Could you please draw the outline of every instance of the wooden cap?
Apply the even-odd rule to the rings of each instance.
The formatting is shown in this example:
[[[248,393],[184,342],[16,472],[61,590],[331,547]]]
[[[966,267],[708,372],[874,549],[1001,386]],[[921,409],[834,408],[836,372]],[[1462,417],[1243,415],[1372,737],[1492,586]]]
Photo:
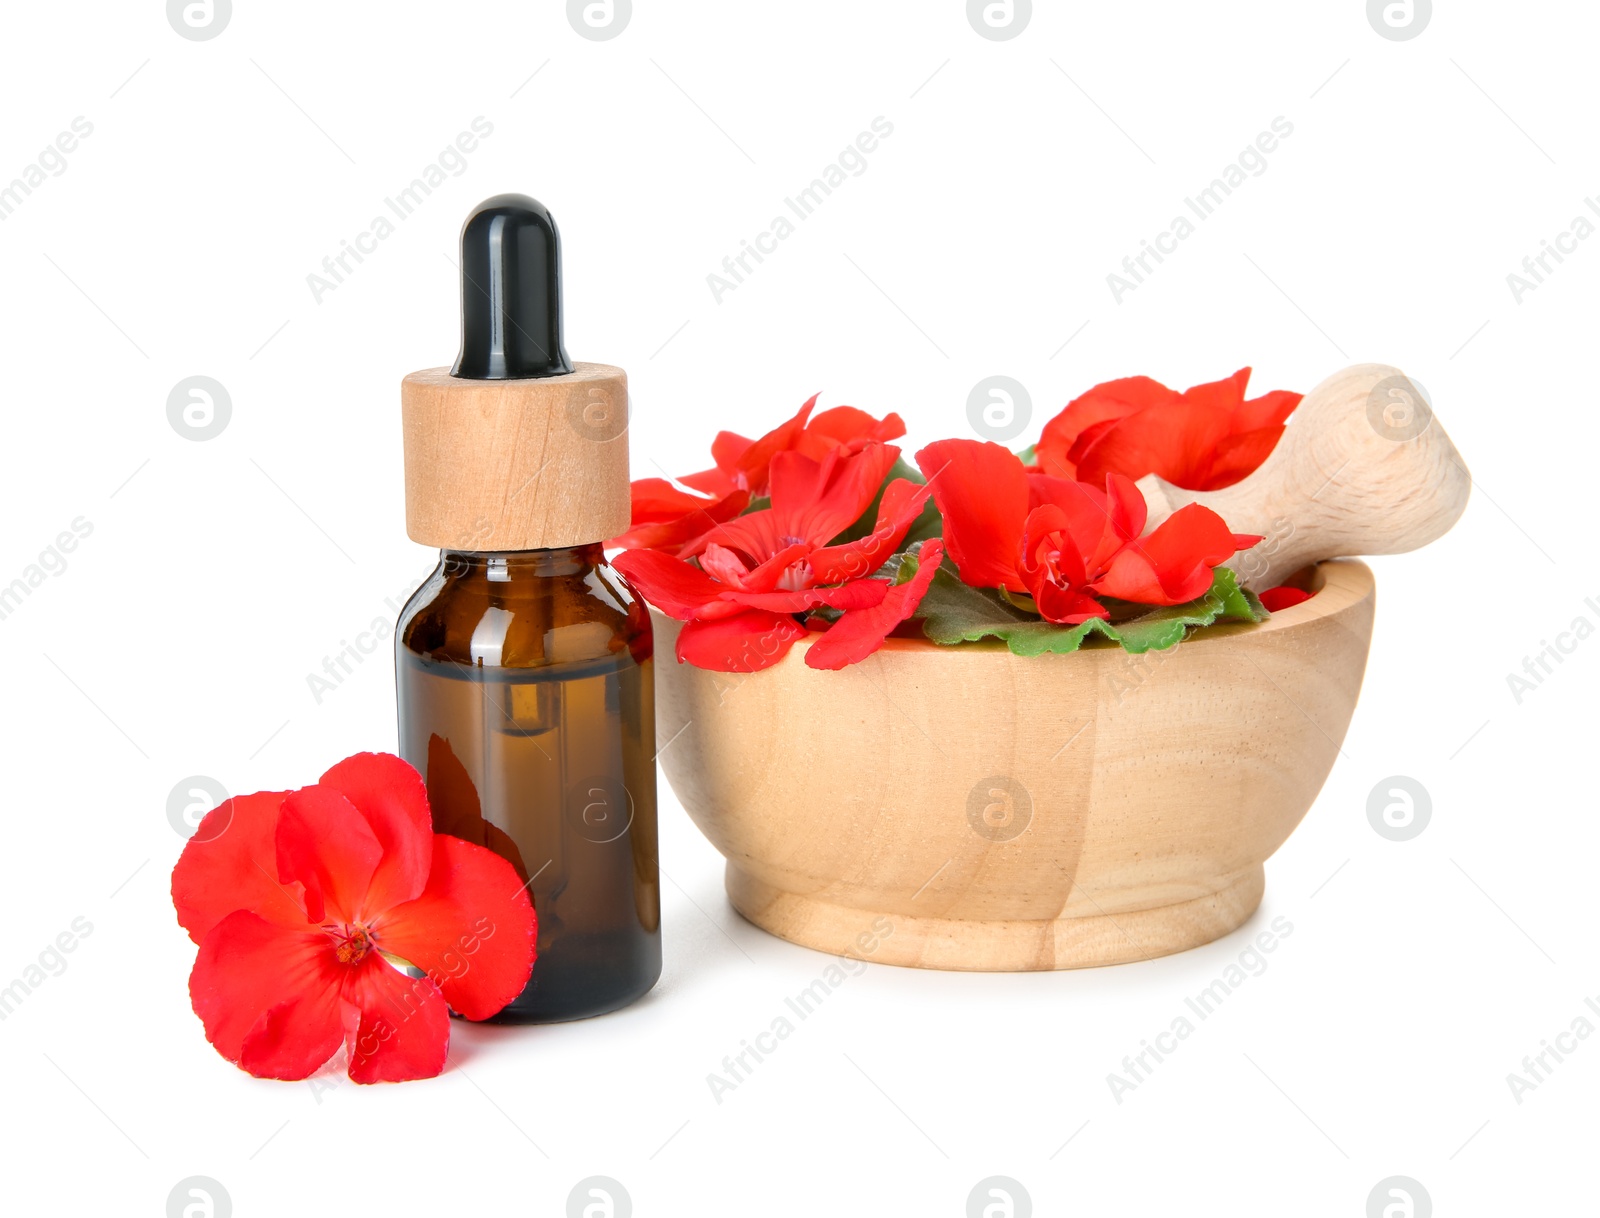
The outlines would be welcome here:
[[[509,551],[565,547],[603,541],[627,531],[631,518],[627,438],[628,400],[626,374],[621,368],[577,362],[571,374],[541,378],[485,380],[454,378],[446,367],[410,373],[402,383],[407,531],[412,540],[434,548],[476,551]]]

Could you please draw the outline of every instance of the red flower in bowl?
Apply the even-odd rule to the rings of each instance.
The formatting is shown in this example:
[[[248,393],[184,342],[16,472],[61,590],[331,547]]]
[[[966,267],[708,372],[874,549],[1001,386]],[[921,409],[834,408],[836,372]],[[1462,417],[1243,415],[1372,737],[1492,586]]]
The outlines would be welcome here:
[[[819,462],[835,449],[847,456],[905,434],[904,422],[892,412],[880,420],[851,406],[834,407],[811,418],[818,395],[813,395],[792,417],[754,441],[730,431],[719,432],[712,445],[713,467],[677,479],[695,493],[684,491],[665,478],[643,478],[632,483],[632,517],[629,531],[607,544],[632,549],[659,549],[668,553],[697,552],[697,544],[718,525],[739,516],[753,499],[769,493],[771,464],[779,453],[794,451]]]
[[[1251,371],[1247,366],[1225,380],[1194,386],[1181,394],[1148,377],[1138,376],[1101,383],[1074,400],[1046,425],[1034,451],[1040,472],[1060,478],[1074,478],[1100,487],[1112,472],[1135,480],[1152,473],[1175,485],[1192,490],[1213,490],[1231,486],[1256,469],[1268,457],[1283,432],[1285,421],[1301,400],[1301,394],[1277,390],[1247,401],[1244,397]]]
[[[814,667],[836,668],[869,654],[914,608],[937,566],[937,557],[904,586],[869,577],[896,550],[927,499],[928,489],[901,478],[882,485],[900,450],[871,441],[852,454],[836,445],[819,461],[793,450],[777,454],[770,463],[771,506],[719,525],[683,548],[682,558],[643,548],[619,555],[614,564],[661,612],[685,622],[677,643],[678,660],[719,671],[755,671],[777,662],[807,630],[794,616],[822,607],[846,612],[808,652],[807,663]],[[867,510],[882,487],[874,530],[859,539],[835,543]]]
[[[944,540],[965,584],[1031,596],[1042,618],[1073,625],[1092,617],[1110,618],[1102,597],[1156,606],[1184,604],[1203,595],[1212,586],[1212,569],[1262,538],[1234,534],[1212,510],[1193,503],[1178,510],[1146,536],[1147,509],[1142,494],[1129,478],[1109,473],[1103,491],[1087,483],[1028,472],[1017,457],[998,444],[948,439],[927,446],[916,455],[944,519]]]

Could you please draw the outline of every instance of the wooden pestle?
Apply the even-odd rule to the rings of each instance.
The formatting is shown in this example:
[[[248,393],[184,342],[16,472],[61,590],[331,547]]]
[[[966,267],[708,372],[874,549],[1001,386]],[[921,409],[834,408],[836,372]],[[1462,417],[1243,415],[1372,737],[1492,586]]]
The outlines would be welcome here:
[[[1276,585],[1310,563],[1336,557],[1413,551],[1444,534],[1464,512],[1472,481],[1463,460],[1421,394],[1398,369],[1378,364],[1361,364],[1336,372],[1305,395],[1272,453],[1255,472],[1229,488],[1206,492],[1187,491],[1150,474],[1138,481],[1149,506],[1149,530],[1185,504],[1198,503],[1215,510],[1235,532],[1261,535],[1264,541],[1229,561],[1246,585],[1258,590]]]

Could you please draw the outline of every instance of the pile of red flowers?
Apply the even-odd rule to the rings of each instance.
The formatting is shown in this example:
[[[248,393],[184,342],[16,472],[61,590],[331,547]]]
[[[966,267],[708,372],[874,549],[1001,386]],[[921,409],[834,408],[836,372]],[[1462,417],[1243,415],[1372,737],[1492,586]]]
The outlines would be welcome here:
[[[1176,606],[1210,607],[1200,616],[1168,615],[1187,623],[1213,621],[1219,613],[1264,615],[1261,601],[1239,590],[1221,565],[1262,538],[1233,533],[1216,513],[1196,503],[1183,507],[1146,534],[1147,508],[1135,480],[1151,473],[1188,490],[1230,486],[1254,470],[1273,449],[1301,395],[1279,391],[1246,401],[1247,367],[1229,378],[1178,393],[1144,376],[1103,383],[1074,400],[1045,426],[1035,447],[1017,455],[997,444],[959,439],[937,441],[917,451],[914,470],[891,442],[905,433],[903,421],[842,406],[813,415],[815,396],[788,420],[755,441],[723,431],[712,445],[713,468],[678,479],[687,490],[658,477],[634,482],[632,527],[609,544],[626,549],[614,563],[658,610],[683,622],[677,645],[678,660],[719,671],[752,672],[778,662],[800,638],[819,633],[804,657],[812,668],[837,669],[871,655],[891,633],[909,631],[941,587],[983,591],[998,623],[958,637],[1007,636],[1010,625],[1032,621],[1030,648],[1039,649],[1041,629],[1059,628],[1059,651],[1076,647],[1092,624],[1116,639],[1115,623]],[[1274,608],[1293,601],[1273,589]]]

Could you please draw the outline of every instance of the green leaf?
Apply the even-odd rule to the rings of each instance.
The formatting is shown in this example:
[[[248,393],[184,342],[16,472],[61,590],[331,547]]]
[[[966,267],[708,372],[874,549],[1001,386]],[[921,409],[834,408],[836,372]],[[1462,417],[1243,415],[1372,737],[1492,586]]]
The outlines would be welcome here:
[[[1052,623],[1012,606],[995,590],[970,588],[944,568],[935,577],[918,610],[926,637],[945,646],[991,638],[1003,640],[1014,654],[1025,656],[1076,651],[1091,635],[1105,636],[1133,654],[1175,646],[1192,629],[1228,619],[1259,622],[1267,616],[1254,595],[1240,588],[1232,570],[1217,567],[1210,592],[1186,604],[1142,610],[1138,615],[1120,620],[1091,619],[1074,627]],[[1134,607],[1118,601],[1113,611]]]
[[[1015,608],[990,589],[975,589],[964,584],[946,568],[939,569],[918,609],[925,635],[938,644],[949,645],[995,637],[1005,642],[1015,654],[1032,656],[1048,652],[1075,651],[1087,635],[1105,623],[1088,623],[1075,627],[1060,626]]]
[[[1228,568],[1220,567],[1215,569],[1212,589],[1208,595],[1219,599],[1221,603],[1216,617],[1260,622],[1270,616],[1254,592],[1239,586],[1236,573]]]
[[[876,574],[889,577],[892,586],[902,585],[910,581],[916,574],[920,566],[920,555],[916,552],[899,552],[890,556]]]
[[[1033,465],[1037,463],[1036,449],[1036,445],[1031,445],[1016,454],[1019,460],[1025,465]]]

